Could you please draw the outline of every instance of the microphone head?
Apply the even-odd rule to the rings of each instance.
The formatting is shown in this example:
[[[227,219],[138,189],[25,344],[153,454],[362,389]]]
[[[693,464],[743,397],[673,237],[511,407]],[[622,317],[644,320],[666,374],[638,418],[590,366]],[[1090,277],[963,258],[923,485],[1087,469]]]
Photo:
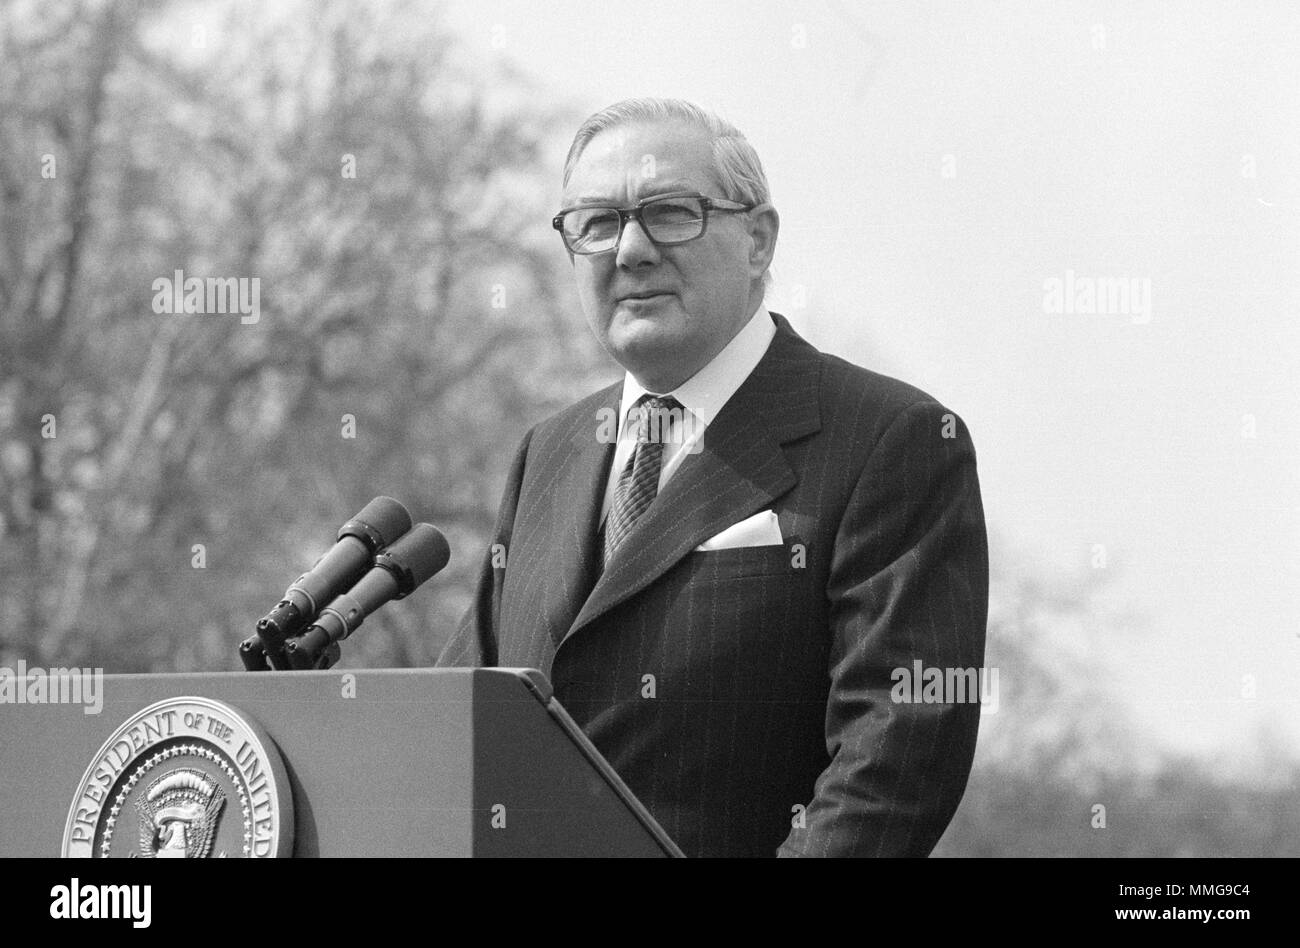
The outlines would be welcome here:
[[[375,558],[375,565],[384,568],[396,577],[400,589],[395,599],[403,598],[424,582],[445,567],[450,557],[450,549],[447,540],[437,528],[427,523],[415,524],[409,532],[380,552]]]
[[[412,521],[408,510],[397,500],[384,496],[380,496],[373,499],[356,515],[344,524],[340,530],[337,539],[341,541],[346,535],[360,540],[366,545],[372,554],[400,537],[411,529]]]

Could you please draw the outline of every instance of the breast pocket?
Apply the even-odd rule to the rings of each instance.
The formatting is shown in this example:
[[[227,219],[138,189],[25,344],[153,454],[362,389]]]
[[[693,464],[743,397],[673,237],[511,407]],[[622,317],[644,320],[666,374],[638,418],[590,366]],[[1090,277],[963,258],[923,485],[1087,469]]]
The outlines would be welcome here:
[[[692,552],[687,558],[688,565],[693,570],[698,581],[717,582],[755,577],[791,577],[797,573],[792,552],[783,545],[775,545]]]

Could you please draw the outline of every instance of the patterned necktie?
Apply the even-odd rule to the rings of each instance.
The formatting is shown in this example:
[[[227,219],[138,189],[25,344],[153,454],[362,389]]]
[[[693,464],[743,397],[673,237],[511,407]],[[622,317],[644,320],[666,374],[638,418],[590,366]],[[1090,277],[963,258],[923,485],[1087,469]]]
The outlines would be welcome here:
[[[662,398],[646,395],[637,402],[637,446],[620,476],[605,526],[604,537],[604,561],[607,565],[615,550],[656,496],[662,465],[664,442],[668,435],[670,417],[681,420],[684,409],[672,396]]]

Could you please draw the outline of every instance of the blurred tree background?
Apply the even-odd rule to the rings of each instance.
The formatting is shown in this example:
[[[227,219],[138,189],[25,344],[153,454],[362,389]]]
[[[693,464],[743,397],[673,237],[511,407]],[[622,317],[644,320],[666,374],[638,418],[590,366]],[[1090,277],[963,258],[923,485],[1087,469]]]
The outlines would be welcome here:
[[[1141,710],[1153,697],[1121,693],[1114,644],[1117,638],[1143,635],[1143,616],[1108,595],[1114,571],[1088,569],[1073,577],[1045,576],[1039,566],[1001,546],[994,536],[986,666],[991,697],[982,716],[974,766],[962,804],[935,851],[935,856],[1270,857],[1300,855],[1300,765],[1281,736],[1267,730],[1244,736],[1239,746],[1211,761],[1171,751],[1142,727]],[[1188,693],[1187,705],[1200,699]]]
[[[206,4],[152,0],[0,0],[0,664],[103,666],[108,672],[237,670],[236,646],[289,583],[331,545],[338,524],[376,494],[391,494],[446,533],[454,551],[449,568],[411,599],[384,607],[345,645],[344,666],[429,666],[466,605],[513,450],[530,424],[618,376],[585,327],[550,222],[567,140],[585,113],[506,67],[469,58],[429,3],[386,3]],[[1232,780],[1197,763],[1143,748],[1125,702],[1108,693],[1093,626],[1106,622],[1087,583],[1055,585],[996,555],[988,665],[1000,669],[1001,707],[983,718],[975,774],[939,855],[1244,855],[1300,853],[1296,763],[1261,740],[1265,779]],[[260,280],[260,320],[245,326],[237,315],[155,314],[153,281],[174,274]]]
[[[292,580],[330,546],[338,525],[376,494],[387,493],[445,531],[454,551],[450,568],[410,600],[383,609],[348,643],[346,662],[378,666],[430,665],[465,603],[504,482],[504,468],[527,426],[614,376],[567,291],[567,263],[547,225],[558,196],[559,155],[581,116],[552,109],[521,76],[465,60],[428,5],[310,2],[263,15],[257,5],[88,2],[6,3],[0,10],[0,217],[0,420],[1,658],[140,671],[238,668],[234,648]],[[259,278],[261,319],[246,326],[238,315],[154,313],[152,282],[178,270],[189,276]]]

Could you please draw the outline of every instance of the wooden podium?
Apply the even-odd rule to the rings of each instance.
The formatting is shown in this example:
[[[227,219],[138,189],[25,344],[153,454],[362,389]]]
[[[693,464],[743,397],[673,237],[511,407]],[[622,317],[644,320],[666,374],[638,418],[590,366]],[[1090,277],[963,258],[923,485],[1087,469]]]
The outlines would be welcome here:
[[[282,792],[291,793],[291,853],[296,856],[678,856],[682,854],[554,698],[544,675],[528,669],[331,670],[327,671],[103,676],[101,712],[87,715],[82,704],[0,704],[0,856],[59,856],[72,826],[73,804],[96,756],[132,716],[163,700],[189,697],[224,703],[255,723],[283,760]],[[127,793],[104,777],[108,804]],[[224,819],[238,819],[240,797],[232,797]],[[131,751],[129,741],[119,738],[123,760]],[[123,803],[123,828],[135,812]],[[138,830],[122,828],[122,839]]]

